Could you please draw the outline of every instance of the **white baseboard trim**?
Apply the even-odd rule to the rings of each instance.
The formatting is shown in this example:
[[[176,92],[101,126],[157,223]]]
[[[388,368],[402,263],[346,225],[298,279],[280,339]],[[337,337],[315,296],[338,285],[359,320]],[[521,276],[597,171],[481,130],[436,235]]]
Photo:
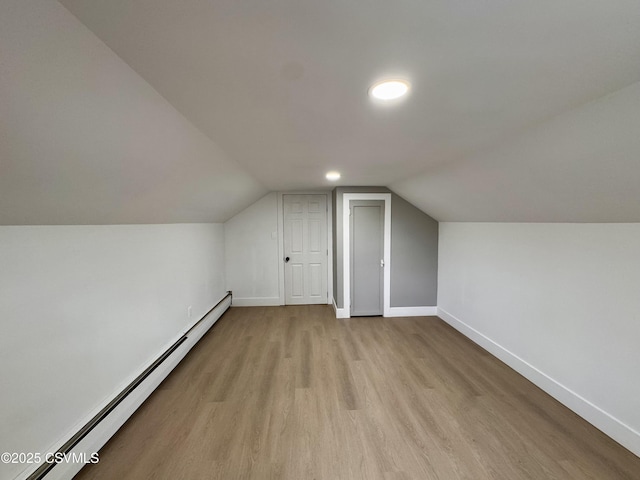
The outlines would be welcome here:
[[[240,307],[249,306],[277,306],[281,305],[280,298],[278,297],[244,297],[244,298],[233,296],[232,306],[242,306]]]
[[[417,307],[390,307],[385,313],[384,317],[401,317],[424,316],[436,316],[438,311],[436,306],[419,306]],[[332,302],[336,318],[350,318],[350,312],[345,308],[340,308],[336,307],[335,298]]]
[[[629,450],[640,457],[640,433],[557,381],[475,329],[441,308],[438,308],[438,316],[454,328],[495,356],[560,402]]]
[[[349,312],[347,312],[347,310],[343,308],[339,308],[336,306],[335,299],[332,299],[332,303],[336,317],[340,319],[345,318],[350,318]]]
[[[223,301],[204,317],[202,321],[187,335],[187,339],[175,350],[133,390],[70,451],[67,458],[76,458],[83,457],[90,460],[92,454],[99,451],[160,384],[188,353],[191,349],[216,322],[231,305],[231,297]],[[84,467],[83,463],[68,462],[70,463],[59,463],[44,476],[45,480],[70,480]],[[34,465],[34,469],[23,472],[19,478],[26,478],[35,471],[38,465]],[[116,391],[114,397],[121,393]]]
[[[390,307],[388,313],[387,317],[400,317],[423,316],[433,316],[437,315],[437,306],[415,306],[413,307]]]

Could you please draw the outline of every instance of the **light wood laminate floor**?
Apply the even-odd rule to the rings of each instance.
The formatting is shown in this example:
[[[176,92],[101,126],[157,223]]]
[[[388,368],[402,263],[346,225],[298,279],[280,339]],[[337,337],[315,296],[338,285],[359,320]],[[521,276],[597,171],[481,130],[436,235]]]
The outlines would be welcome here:
[[[329,306],[231,308],[139,410],[100,452],[100,463],[83,468],[76,479],[224,479],[332,479],[436,479],[449,480],[640,479],[640,458],[633,455],[436,317],[336,319]]]

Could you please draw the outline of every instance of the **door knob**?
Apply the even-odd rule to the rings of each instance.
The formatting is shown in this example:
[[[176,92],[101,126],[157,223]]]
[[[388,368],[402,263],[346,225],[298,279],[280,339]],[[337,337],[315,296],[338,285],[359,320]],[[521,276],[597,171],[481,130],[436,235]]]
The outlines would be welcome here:
[[[285,257],[284,261],[286,262],[284,263],[288,263],[290,259],[290,257],[286,256],[288,257]]]

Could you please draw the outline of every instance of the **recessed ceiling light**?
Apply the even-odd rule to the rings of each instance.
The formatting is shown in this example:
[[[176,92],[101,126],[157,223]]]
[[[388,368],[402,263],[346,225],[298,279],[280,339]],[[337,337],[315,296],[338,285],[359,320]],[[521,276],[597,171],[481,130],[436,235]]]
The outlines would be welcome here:
[[[385,100],[392,100],[404,96],[409,90],[409,83],[403,80],[386,80],[373,85],[369,90],[369,94],[376,99]]]
[[[326,178],[331,181],[335,181],[339,179],[340,179],[341,175],[339,172],[335,171],[331,171],[326,174]]]

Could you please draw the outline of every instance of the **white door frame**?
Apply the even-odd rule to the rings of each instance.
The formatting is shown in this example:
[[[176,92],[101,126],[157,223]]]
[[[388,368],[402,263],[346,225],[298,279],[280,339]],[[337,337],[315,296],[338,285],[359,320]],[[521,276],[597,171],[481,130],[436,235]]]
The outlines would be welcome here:
[[[343,193],[343,300],[344,318],[350,318],[351,291],[350,278],[350,215],[351,201],[364,200],[384,200],[384,273],[383,280],[384,284],[383,289],[383,316],[387,317],[391,315],[390,304],[390,284],[391,230],[391,193]]]
[[[325,195],[327,198],[327,247],[328,251],[327,266],[327,304],[331,305],[333,298],[333,246],[332,211],[333,211],[331,191],[299,191],[285,191],[277,193],[277,201],[278,249],[279,300],[279,305],[285,305],[285,290],[284,257],[284,212],[283,208],[284,204],[284,195]]]

